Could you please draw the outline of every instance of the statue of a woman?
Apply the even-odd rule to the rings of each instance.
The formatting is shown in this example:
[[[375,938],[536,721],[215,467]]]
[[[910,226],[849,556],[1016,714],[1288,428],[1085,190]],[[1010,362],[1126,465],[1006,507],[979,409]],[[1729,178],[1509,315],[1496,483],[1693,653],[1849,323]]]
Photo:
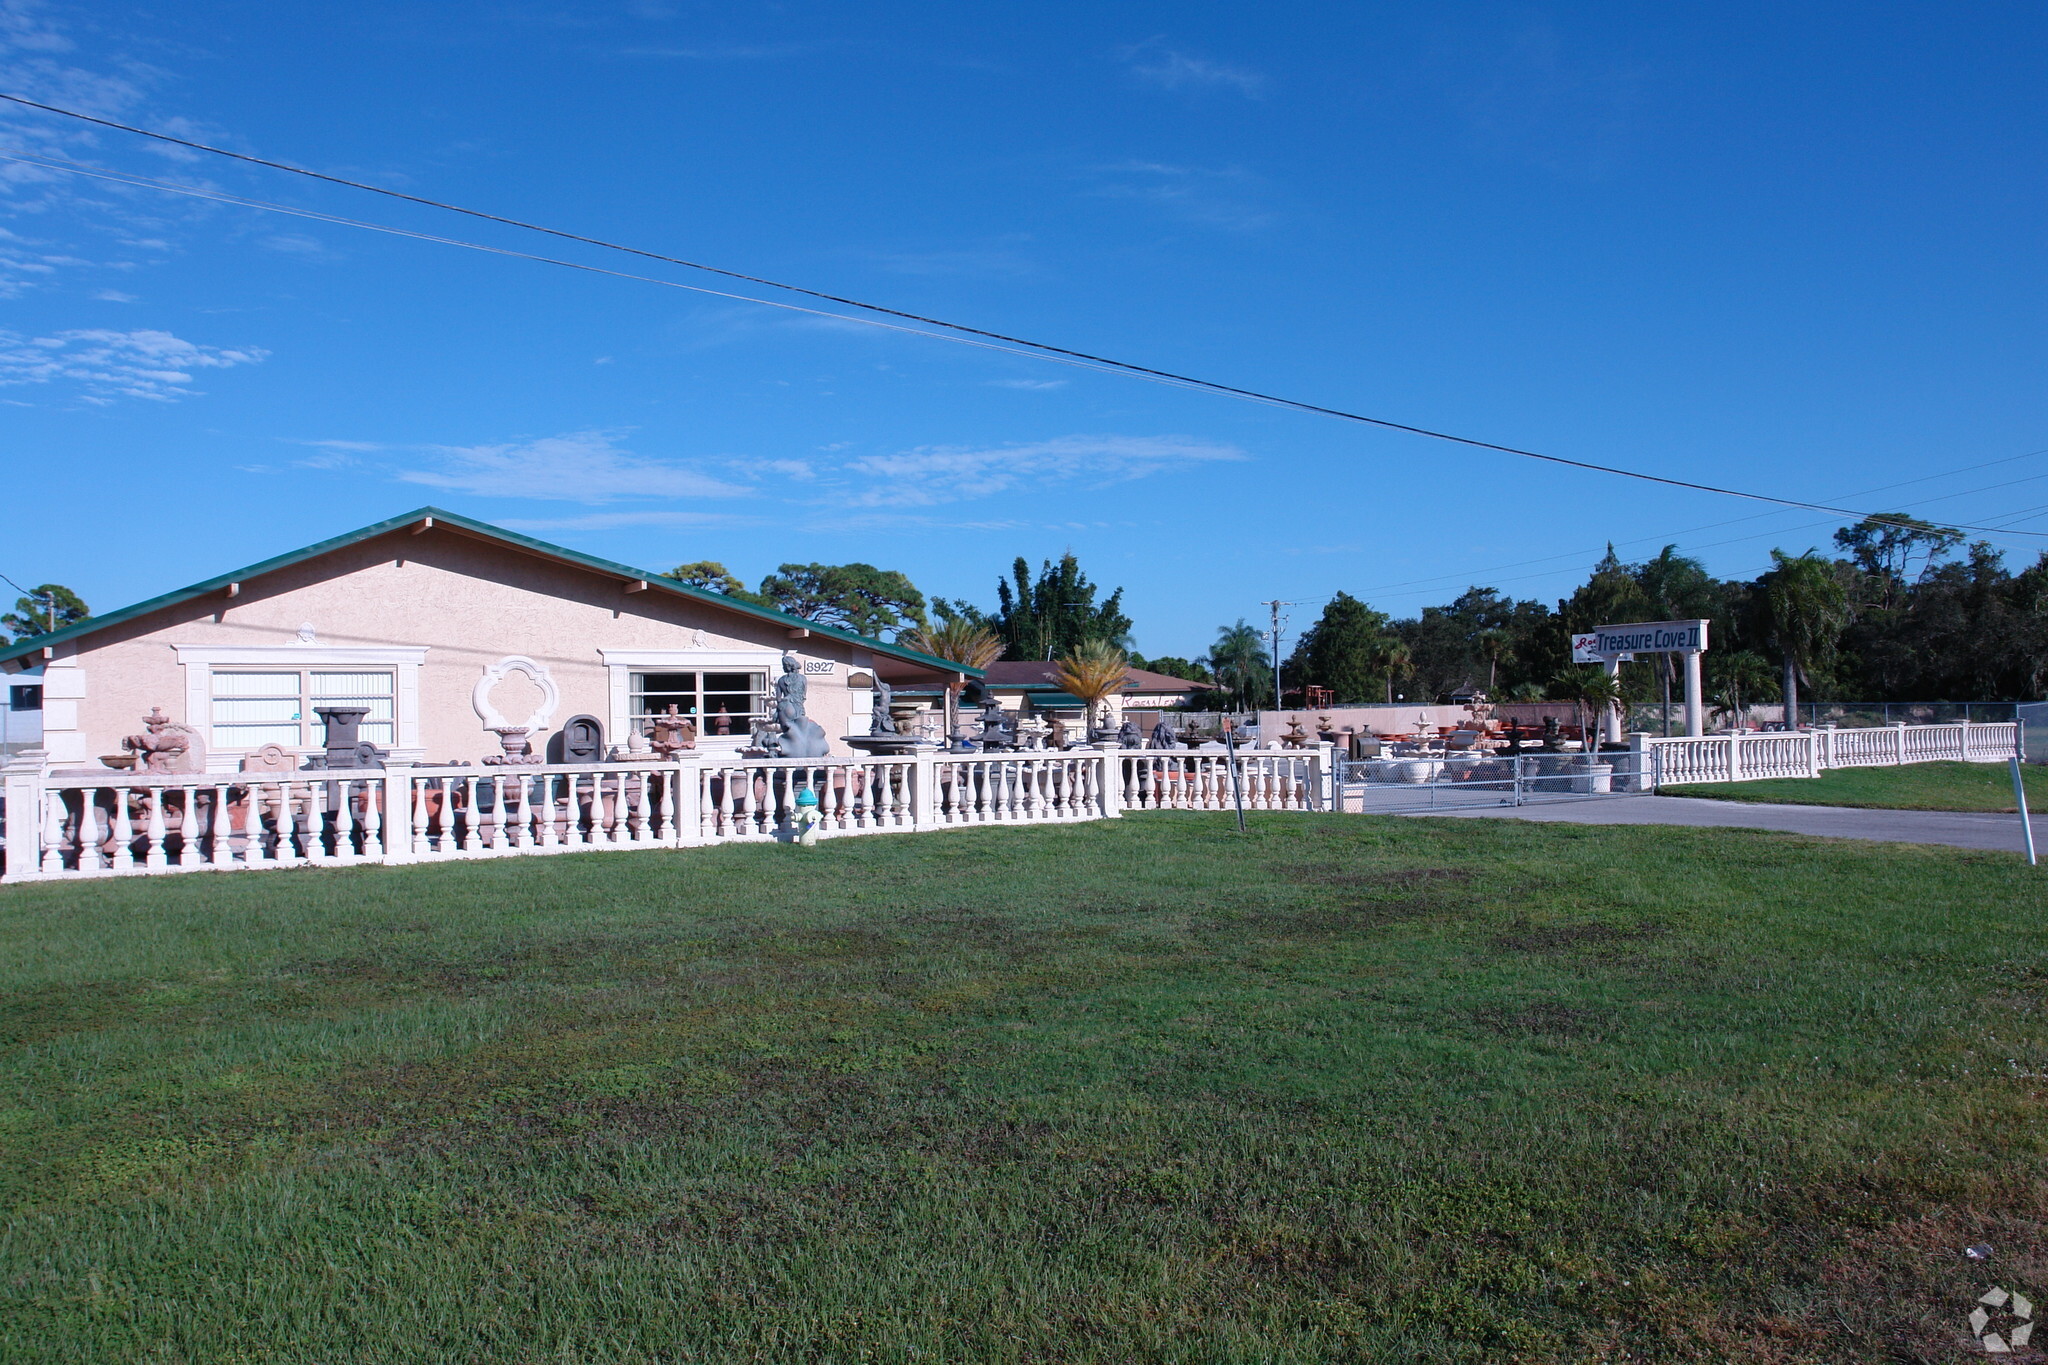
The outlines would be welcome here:
[[[829,752],[829,744],[821,727],[806,716],[807,684],[799,662],[793,655],[785,654],[782,659],[782,673],[775,683],[776,696],[775,715],[781,730],[781,753],[783,757],[806,758],[825,757]]]

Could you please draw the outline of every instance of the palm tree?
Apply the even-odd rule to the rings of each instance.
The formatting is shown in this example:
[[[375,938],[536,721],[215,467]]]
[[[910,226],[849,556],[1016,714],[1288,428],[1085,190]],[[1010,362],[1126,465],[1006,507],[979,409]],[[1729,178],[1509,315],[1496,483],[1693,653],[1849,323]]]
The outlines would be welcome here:
[[[1391,706],[1394,700],[1392,689],[1395,678],[1409,673],[1413,666],[1412,652],[1406,642],[1393,635],[1382,635],[1373,641],[1367,655],[1369,670],[1383,675],[1385,684],[1385,702]]]
[[[1235,709],[1246,709],[1267,681],[1268,666],[1263,642],[1257,630],[1241,619],[1233,626],[1220,628],[1217,639],[1209,651],[1208,662],[1217,682],[1229,690]]]
[[[1603,728],[1608,715],[1619,715],[1625,723],[1628,706],[1622,691],[1619,675],[1600,670],[1588,674],[1583,687],[1583,693],[1587,706],[1592,713],[1596,734],[1585,736],[1587,752],[1596,752],[1600,741],[1596,733]]]
[[[957,617],[935,628],[925,627],[914,628],[900,636],[900,642],[920,652],[974,669],[983,669],[1000,657],[1004,647],[1002,639],[986,626]]]
[[[1647,615],[1662,620],[1711,618],[1722,603],[1722,590],[1699,559],[1678,554],[1676,545],[1666,545],[1658,556],[1637,566],[1635,573]],[[1666,653],[1654,656],[1654,669],[1660,684],[1663,705],[1662,726],[1669,735],[1671,692],[1681,656]]]
[[[1599,742],[1594,729],[1611,712],[1626,709],[1618,678],[1598,668],[1575,667],[1562,670],[1551,678],[1548,691],[1554,699],[1571,701],[1588,751],[1595,751]]]
[[[1771,681],[1771,668],[1763,657],[1750,650],[1737,650],[1724,654],[1717,659],[1714,671],[1719,684],[1715,696],[1715,712],[1730,715],[1736,728],[1740,729],[1746,699],[1753,699],[1765,692]]]
[[[1108,696],[1120,691],[1125,684],[1128,662],[1126,652],[1107,641],[1093,640],[1080,644],[1058,660],[1052,674],[1054,681],[1083,703],[1092,725],[1098,708]]]
[[[1809,675],[1812,667],[1832,655],[1841,632],[1848,622],[1848,597],[1832,564],[1811,550],[1795,558],[1773,548],[1774,568],[1763,576],[1763,604],[1768,633],[1781,654],[1786,728],[1798,727],[1798,679]]]
[[[1478,632],[1474,638],[1481,655],[1487,660],[1489,668],[1487,692],[1490,697],[1495,689],[1498,664],[1505,658],[1512,657],[1508,632],[1498,628],[1487,628]]]

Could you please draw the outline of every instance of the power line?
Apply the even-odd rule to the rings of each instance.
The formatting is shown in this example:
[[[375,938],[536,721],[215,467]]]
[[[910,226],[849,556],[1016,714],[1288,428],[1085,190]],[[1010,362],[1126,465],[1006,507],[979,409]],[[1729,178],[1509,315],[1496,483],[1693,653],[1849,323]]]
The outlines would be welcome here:
[[[1507,569],[1572,560],[1586,554],[1597,553],[1597,548],[1568,552],[1471,570],[1361,589],[1360,593],[1377,595],[1404,588],[1467,580]],[[1860,497],[1982,469],[2048,454],[2045,448],[1860,491],[1845,496]],[[1624,546],[1652,544],[1701,531],[1739,524],[1778,514],[1766,512],[1715,523],[1609,543]],[[1769,535],[1777,535],[1832,524],[1828,522],[1810,522],[1690,548],[1708,549]],[[2047,477],[2043,474],[1920,500],[1924,502],[1935,502],[2013,486]],[[2015,534],[2002,526],[1978,526],[1956,525],[1953,529],[1976,530],[1995,535]],[[2000,514],[1993,521],[2024,520],[2025,514]],[[1542,575],[1531,574],[1517,576],[1521,580]],[[1895,525],[1901,524],[1887,521],[1880,524]]]
[[[923,315],[412,194],[235,151],[1,92],[0,100],[197,151],[419,205],[785,291],[926,326],[945,329],[956,340],[981,339],[999,349],[1020,348],[1029,353],[1203,391],[1557,465],[1689,490],[1868,520],[1883,520],[1855,510],[1701,483],[1542,453],[1208,380]],[[331,221],[586,270],[596,267],[331,217]],[[300,212],[254,201],[240,202],[284,212]],[[2016,535],[2048,537],[2048,532],[2009,532]],[[201,195],[235,203],[234,196]],[[726,294],[759,304],[769,301]]]

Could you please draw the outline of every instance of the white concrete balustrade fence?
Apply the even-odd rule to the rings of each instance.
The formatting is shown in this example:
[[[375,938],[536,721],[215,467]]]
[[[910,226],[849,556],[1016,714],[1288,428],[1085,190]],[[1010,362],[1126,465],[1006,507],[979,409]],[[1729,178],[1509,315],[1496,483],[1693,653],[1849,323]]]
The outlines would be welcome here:
[[[1112,818],[1129,809],[1221,809],[1231,805],[1229,761],[1223,753],[1179,755],[1088,749],[1053,752],[798,760],[706,759],[497,768],[396,766],[359,772],[164,776],[122,772],[51,774],[20,766],[5,772],[5,881],[279,867],[418,863],[547,853],[789,840],[797,833],[798,794],[807,788],[817,796],[819,837],[1000,825],[1067,823]],[[1243,751],[1236,759],[1245,805],[1254,810],[1321,809],[1327,794],[1328,757],[1319,751]]]
[[[1004,825],[1068,823],[1118,817],[1126,810],[1217,810],[1296,811],[1333,810],[1329,746],[1295,750],[1190,751],[1110,750],[798,760],[712,759],[490,768],[392,766],[383,770],[175,776],[123,772],[49,773],[32,761],[9,765],[0,788],[1,881],[20,881],[262,868],[417,863],[564,852],[790,840],[795,835],[800,791],[817,795],[819,837]],[[1664,739],[1640,737],[1657,786],[1817,776],[1827,768],[1943,761],[2002,762],[2018,752],[2018,726],[2008,723],[1911,726]]]
[[[1326,776],[1331,766],[1325,745],[1313,750],[1240,751],[1235,759],[1239,789],[1233,794],[1230,755],[1223,752],[1128,751],[1118,755],[1122,781],[1122,805],[1128,809],[1220,810],[1233,808],[1239,798],[1247,810],[1317,810],[1329,808]]]
[[[1963,723],[1857,729],[1828,729],[1688,738],[1648,738],[1658,786],[1817,777],[1829,768],[1901,765],[1933,761],[2005,762],[2019,753],[2019,725],[2008,723]]]

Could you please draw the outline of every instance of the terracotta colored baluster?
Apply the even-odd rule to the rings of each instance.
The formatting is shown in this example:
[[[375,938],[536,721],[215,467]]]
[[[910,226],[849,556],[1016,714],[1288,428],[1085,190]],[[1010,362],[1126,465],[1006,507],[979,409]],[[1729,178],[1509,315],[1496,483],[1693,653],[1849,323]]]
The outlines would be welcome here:
[[[441,788],[445,789],[445,779],[410,777],[408,781],[408,795],[412,810],[412,851],[415,857],[422,858],[429,857],[433,850],[428,829],[429,817],[428,786],[437,782]]]
[[[160,787],[145,790],[140,799],[146,803],[143,865],[151,870],[170,866],[167,854],[167,824],[164,813],[169,790]],[[134,793],[123,793],[120,805],[123,853],[127,848],[133,830],[127,825],[130,818],[129,801],[136,798]]]
[[[557,777],[553,774],[542,774],[534,780],[532,801],[534,821],[532,836],[533,842],[543,848],[559,847],[559,841],[556,817],[556,803],[555,792]]]
[[[262,823],[262,809],[265,789],[252,783],[246,787],[242,814],[243,842],[241,860],[245,866],[262,866],[268,859],[268,851],[265,845],[265,835]]]

